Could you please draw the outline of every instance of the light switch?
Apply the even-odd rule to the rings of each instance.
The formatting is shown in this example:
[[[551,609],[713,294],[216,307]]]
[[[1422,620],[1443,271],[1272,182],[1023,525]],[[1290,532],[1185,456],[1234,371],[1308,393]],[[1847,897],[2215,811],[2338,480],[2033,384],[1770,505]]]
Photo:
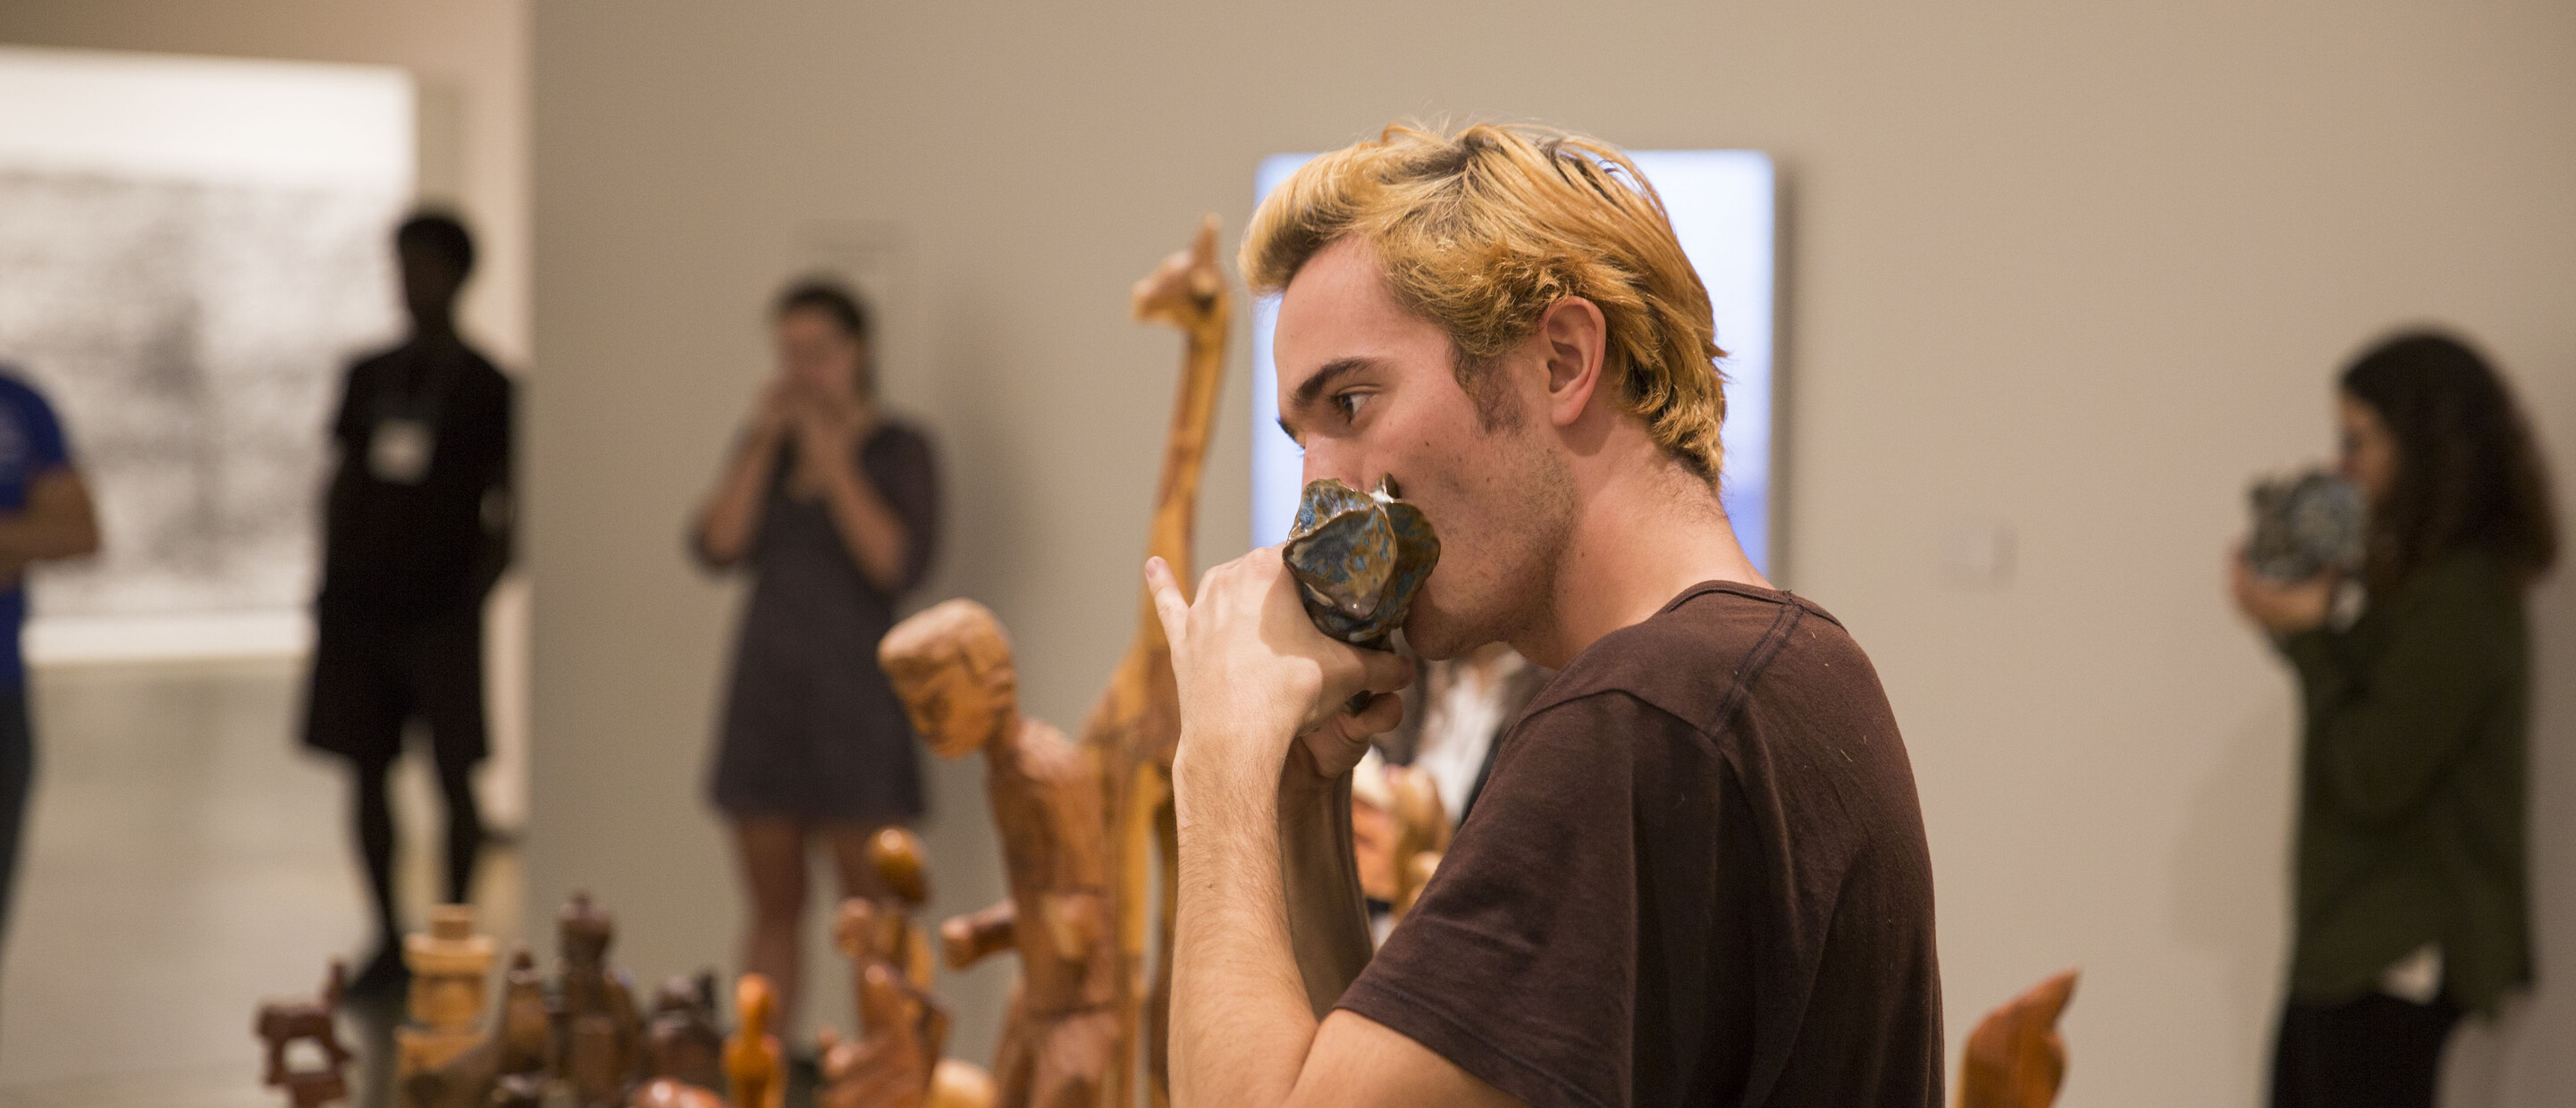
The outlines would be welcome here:
[[[2009,586],[2014,572],[2014,534],[2012,526],[2006,520],[1955,522],[1945,529],[1941,546],[1940,567],[1944,580],[1956,587],[1978,590],[1998,590]]]

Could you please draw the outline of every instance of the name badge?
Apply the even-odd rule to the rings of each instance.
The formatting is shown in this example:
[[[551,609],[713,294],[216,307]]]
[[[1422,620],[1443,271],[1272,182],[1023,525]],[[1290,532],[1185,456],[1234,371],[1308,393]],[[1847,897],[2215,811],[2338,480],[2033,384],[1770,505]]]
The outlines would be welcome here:
[[[370,473],[381,482],[406,485],[417,484],[425,477],[434,453],[435,438],[432,426],[426,421],[413,418],[386,417],[379,420],[371,437],[369,456]]]

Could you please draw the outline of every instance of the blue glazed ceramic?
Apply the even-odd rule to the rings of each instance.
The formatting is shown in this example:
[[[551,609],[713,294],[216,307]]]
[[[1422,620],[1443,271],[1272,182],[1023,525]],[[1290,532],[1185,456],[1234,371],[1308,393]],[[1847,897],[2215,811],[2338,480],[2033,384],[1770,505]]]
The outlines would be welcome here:
[[[1306,485],[1293,531],[1282,550],[1289,568],[1300,583],[1305,606],[1319,629],[1337,638],[1362,646],[1386,650],[1388,637],[1405,622],[1412,600],[1439,560],[1439,541],[1419,509],[1396,498],[1392,485],[1384,480],[1373,494],[1363,494],[1333,478]]]

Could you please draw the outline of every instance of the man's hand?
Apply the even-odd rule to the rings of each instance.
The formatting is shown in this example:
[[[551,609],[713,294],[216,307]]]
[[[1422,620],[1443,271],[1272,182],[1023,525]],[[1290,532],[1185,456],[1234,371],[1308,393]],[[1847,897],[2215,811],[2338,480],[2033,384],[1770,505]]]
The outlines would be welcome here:
[[[1262,547],[1203,576],[1195,601],[1185,600],[1167,564],[1157,557],[1147,560],[1146,578],[1171,649],[1181,709],[1181,745],[1175,760],[1175,776],[1269,787],[1280,780],[1292,741],[1302,737],[1316,774],[1327,781],[1348,771],[1365,752],[1368,738],[1400,723],[1402,707],[1394,693],[1412,680],[1410,663],[1391,652],[1360,649],[1325,636],[1312,625],[1278,549]],[[1358,713],[1344,710],[1362,692],[1374,694]]]

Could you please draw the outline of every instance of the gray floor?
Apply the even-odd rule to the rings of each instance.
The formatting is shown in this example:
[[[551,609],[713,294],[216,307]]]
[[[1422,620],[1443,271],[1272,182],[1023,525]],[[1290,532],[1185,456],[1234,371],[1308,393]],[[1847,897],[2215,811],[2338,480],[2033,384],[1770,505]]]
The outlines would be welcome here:
[[[258,1086],[259,1048],[249,1029],[261,998],[313,994],[331,957],[361,958],[371,940],[357,866],[346,843],[345,788],[334,763],[300,756],[292,740],[301,664],[282,660],[215,664],[67,667],[38,673],[31,686],[38,750],[37,782],[15,911],[0,964],[0,1108],[275,1105],[283,1098]],[[433,894],[435,850],[436,805],[425,777],[409,766],[395,793],[404,828],[401,885],[410,918]],[[486,918],[517,923],[519,872],[511,851],[490,851],[476,890]]]

